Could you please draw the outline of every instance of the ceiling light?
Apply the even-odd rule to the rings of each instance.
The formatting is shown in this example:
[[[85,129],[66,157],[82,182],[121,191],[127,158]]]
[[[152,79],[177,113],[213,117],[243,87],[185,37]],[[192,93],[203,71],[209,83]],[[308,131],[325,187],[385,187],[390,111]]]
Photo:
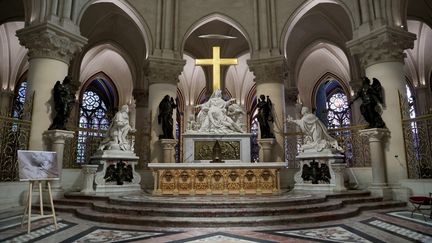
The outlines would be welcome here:
[[[224,35],[218,34],[204,34],[206,35],[201,35],[197,36],[200,38],[215,39],[234,39],[238,37]]]

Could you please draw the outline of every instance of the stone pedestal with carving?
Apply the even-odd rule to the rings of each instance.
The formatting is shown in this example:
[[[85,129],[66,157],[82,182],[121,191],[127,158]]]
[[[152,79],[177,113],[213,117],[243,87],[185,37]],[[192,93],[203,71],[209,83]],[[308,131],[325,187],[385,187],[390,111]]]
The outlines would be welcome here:
[[[177,144],[177,140],[173,139],[160,139],[160,142],[163,153],[163,163],[175,163],[175,156],[174,158],[175,150],[175,145]]]
[[[296,157],[300,162],[300,169],[294,176],[295,184],[294,189],[297,190],[324,191],[340,191],[345,190],[343,172],[341,169],[346,167],[346,163],[344,163],[344,155],[338,153],[332,149],[325,149],[319,152],[308,151],[301,153]],[[303,177],[308,174],[307,171],[308,167],[312,175],[319,177],[317,180],[317,184],[312,183],[313,180],[304,180]],[[310,163],[317,162],[319,166],[315,168]],[[329,181],[325,181],[326,178]]]
[[[260,161],[265,162],[269,162],[273,161],[272,158],[272,150],[273,146],[275,143],[276,139],[274,138],[265,138],[263,139],[258,139],[258,143],[262,152],[260,155],[260,157],[262,153],[262,158],[261,156]]]
[[[135,170],[135,166],[137,165],[139,157],[137,157],[134,153],[130,151],[112,150],[106,150],[104,151],[98,151],[95,155],[91,157],[91,164],[95,164],[99,166],[98,172],[96,172],[95,179],[96,188],[95,189],[96,194],[111,194],[113,193],[118,194],[120,193],[141,192],[141,187],[140,185],[141,177]],[[131,170],[132,176],[131,181],[120,181],[124,184],[119,185],[118,181],[108,181],[108,177],[112,177],[112,172],[121,170],[118,167],[120,162],[124,163],[125,170]]]
[[[53,198],[59,198],[63,197],[64,192],[61,185],[62,179],[63,161],[64,147],[66,139],[70,139],[74,137],[74,132],[70,131],[62,130],[46,130],[43,134],[45,140],[48,146],[48,150],[56,152],[57,156],[57,160],[59,173],[59,180],[53,181],[51,185]]]
[[[368,190],[370,190],[373,195],[382,197],[385,199],[392,199],[392,193],[387,183],[386,167],[385,162],[384,149],[383,145],[385,141],[389,138],[390,134],[389,130],[385,128],[374,128],[370,129],[359,130],[360,135],[368,138],[370,149],[371,162],[372,172],[372,182]]]
[[[335,178],[335,186],[333,189],[333,191],[338,192],[347,191],[347,189],[345,186],[344,176],[347,165],[346,163],[332,163],[331,165],[331,169],[333,170]]]
[[[82,188],[81,193],[86,194],[94,194],[95,192],[94,188],[93,187],[94,183],[95,175],[99,166],[100,165],[82,165],[82,167],[81,171],[83,175],[83,184]]]

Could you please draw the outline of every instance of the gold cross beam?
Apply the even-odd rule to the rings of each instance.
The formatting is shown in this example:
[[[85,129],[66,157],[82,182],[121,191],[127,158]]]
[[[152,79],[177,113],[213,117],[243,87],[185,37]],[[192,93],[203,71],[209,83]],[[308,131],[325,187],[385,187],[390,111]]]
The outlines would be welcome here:
[[[213,91],[219,89],[221,89],[220,78],[220,66],[223,65],[234,65],[238,63],[238,60],[235,58],[227,58],[221,59],[220,56],[220,47],[216,46],[214,47],[213,48],[213,58],[211,59],[196,59],[196,60],[195,64],[204,66],[205,65],[212,65],[213,67]]]

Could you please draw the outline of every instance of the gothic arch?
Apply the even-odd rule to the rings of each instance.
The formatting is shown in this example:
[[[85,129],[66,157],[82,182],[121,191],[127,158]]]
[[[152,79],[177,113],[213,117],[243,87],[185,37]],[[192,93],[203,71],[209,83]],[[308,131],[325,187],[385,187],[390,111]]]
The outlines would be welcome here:
[[[233,27],[239,31],[243,36],[247,42],[249,47],[250,52],[252,52],[253,51],[252,44],[250,36],[244,27],[239,23],[235,20],[223,14],[219,13],[213,13],[203,17],[191,25],[188,29],[184,34],[182,39],[180,40],[181,42],[179,46],[181,47],[180,50],[180,55],[182,55],[184,51],[184,48],[186,41],[191,34],[197,29],[202,26],[210,22],[217,20],[227,24]]]
[[[85,12],[90,6],[94,4],[105,3],[109,3],[114,5],[123,11],[127,17],[129,17],[135,24],[139,30],[145,42],[146,49],[146,53],[145,57],[146,59],[153,49],[153,42],[150,29],[147,23],[143,18],[140,13],[124,0],[91,0],[86,3],[78,12],[76,16],[73,16],[73,20],[78,26]]]
[[[74,74],[81,78],[80,79],[81,84],[97,73],[103,73],[112,80],[112,82],[117,89],[119,104],[125,104],[129,102],[132,97],[132,92],[134,85],[133,65],[130,65],[131,59],[118,46],[111,43],[106,43],[91,47],[86,51],[75,65],[79,71]],[[111,62],[101,62],[100,60],[105,55],[109,55],[112,57],[119,58],[117,60],[125,63],[118,63],[114,66]],[[125,71],[123,73],[115,72],[117,71],[109,68],[105,70],[110,65],[114,67],[119,67],[121,65],[125,65],[124,69],[118,68]],[[112,58],[108,59],[113,62]]]
[[[290,36],[293,30],[296,25],[306,14],[308,12],[314,7],[320,4],[325,3],[337,4],[337,5],[342,7],[349,19],[351,24],[351,29],[354,30],[355,26],[355,20],[352,12],[342,1],[338,0],[309,0],[296,9],[294,13],[290,17],[285,24],[280,38],[280,43],[281,53],[287,58],[287,53],[286,46]]]

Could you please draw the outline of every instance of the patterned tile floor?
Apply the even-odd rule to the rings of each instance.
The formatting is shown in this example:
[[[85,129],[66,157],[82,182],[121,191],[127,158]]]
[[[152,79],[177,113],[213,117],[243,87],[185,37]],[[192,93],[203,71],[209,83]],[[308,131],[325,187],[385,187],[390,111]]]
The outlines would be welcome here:
[[[26,227],[20,228],[22,208],[14,208],[0,212],[0,242],[126,242],[222,242],[226,243],[235,242],[360,242],[389,242],[393,243],[414,242],[432,242],[432,218],[425,221],[422,215],[417,214],[412,218],[406,208],[401,208],[397,210],[378,210],[365,212],[355,217],[342,220],[305,224],[291,224],[279,226],[247,228],[163,228],[97,223],[77,218],[69,213],[58,213],[58,230],[55,229],[51,219],[44,219],[33,222],[31,234],[26,234]]]

